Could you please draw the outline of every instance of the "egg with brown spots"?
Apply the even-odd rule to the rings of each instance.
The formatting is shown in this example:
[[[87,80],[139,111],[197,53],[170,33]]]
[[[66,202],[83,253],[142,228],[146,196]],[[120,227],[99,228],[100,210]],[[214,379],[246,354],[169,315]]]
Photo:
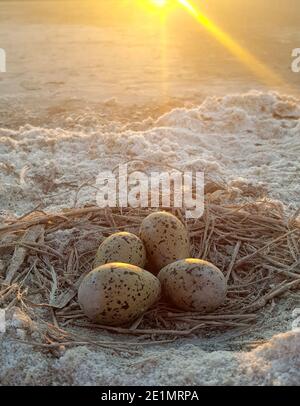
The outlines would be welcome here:
[[[159,272],[165,266],[177,260],[183,259],[190,256],[190,247],[188,233],[186,228],[180,220],[172,214],[165,212],[155,212],[146,217],[142,222],[140,232],[140,236],[146,248],[148,260],[150,264],[151,271],[155,273]]]
[[[178,261],[167,266],[161,270],[158,276],[162,286],[162,292],[174,305],[180,309],[188,311],[206,312],[210,312],[218,308],[225,300],[227,292],[227,282],[222,272],[215,266],[209,262],[198,259],[186,259]]]
[[[81,307],[86,316],[94,322],[106,325],[118,326],[135,320],[153,305],[160,298],[161,289],[159,280],[151,273],[136,266],[122,263],[109,263],[101,266],[95,269],[85,276],[79,288],[78,295],[78,300]]]
[[[98,250],[96,256],[94,263],[94,268],[107,263],[118,262],[126,263],[130,264],[144,268],[146,261],[146,251],[143,243],[138,236],[128,232],[120,232],[111,235],[103,241]]]

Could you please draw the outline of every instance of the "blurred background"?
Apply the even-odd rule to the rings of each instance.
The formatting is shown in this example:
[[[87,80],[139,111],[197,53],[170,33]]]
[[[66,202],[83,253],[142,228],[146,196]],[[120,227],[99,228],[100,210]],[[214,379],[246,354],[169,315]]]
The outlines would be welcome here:
[[[154,0],[0,0],[0,48],[5,48],[7,55],[7,73],[0,76],[0,93],[2,98],[20,97],[38,105],[73,98],[97,102],[115,98],[122,103],[146,103],[154,100],[158,102],[173,99],[198,101],[207,95],[246,91],[251,89],[278,90],[286,93],[299,94],[300,76],[291,71],[292,49],[300,47],[300,1],[293,0],[194,0],[194,4],[212,21],[272,72],[280,80],[259,77],[225,47],[174,0],[170,0],[167,6],[159,7]]]

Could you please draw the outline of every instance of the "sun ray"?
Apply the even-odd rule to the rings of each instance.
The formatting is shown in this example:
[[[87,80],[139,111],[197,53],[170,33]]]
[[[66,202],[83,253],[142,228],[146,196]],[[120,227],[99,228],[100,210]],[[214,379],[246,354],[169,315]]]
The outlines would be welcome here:
[[[266,84],[273,86],[274,85],[281,85],[285,84],[282,78],[274,72],[261,61],[235,41],[231,36],[220,28],[194,5],[192,1],[186,0],[177,0],[178,3],[191,15],[210,33],[223,45],[258,77]]]

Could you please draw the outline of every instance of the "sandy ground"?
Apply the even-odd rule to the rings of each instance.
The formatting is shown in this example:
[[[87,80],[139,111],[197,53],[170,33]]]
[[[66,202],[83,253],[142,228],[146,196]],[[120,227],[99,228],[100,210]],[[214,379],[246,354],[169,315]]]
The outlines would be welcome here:
[[[134,357],[127,354],[117,355],[110,354],[103,351],[94,351],[85,347],[67,350],[64,355],[57,359],[34,350],[28,352],[28,346],[6,340],[2,345],[0,356],[1,363],[0,374],[2,384],[9,385],[141,385],[299,385],[300,376],[299,371],[299,334],[291,332],[275,336],[268,343],[249,352],[235,351],[219,351],[209,352],[204,350],[196,343],[191,344],[183,342],[176,347],[168,345],[163,348],[153,348],[144,351],[143,355]]]
[[[197,52],[191,48],[188,53],[183,52],[189,33],[182,40],[168,47],[168,56],[164,59],[156,39],[159,32],[146,26],[133,29],[126,27],[87,25],[76,21],[66,25],[41,20],[38,13],[17,12],[6,2],[1,2],[0,46],[8,52],[8,72],[0,78],[0,218],[24,214],[38,206],[42,209],[53,210],[73,206],[77,188],[88,180],[93,186],[93,180],[99,173],[129,159],[140,158],[176,166],[182,169],[202,170],[234,185],[238,194],[249,184],[260,189],[262,195],[272,199],[288,212],[298,209],[300,201],[299,175],[300,171],[300,104],[295,87],[294,96],[282,96],[298,79],[285,71],[290,62],[283,52],[274,62],[278,67],[285,60],[282,72],[288,87],[274,88],[275,93],[235,64],[231,56],[224,56],[225,65],[216,65],[214,57],[221,49],[204,36]],[[300,383],[299,333],[290,331],[293,320],[292,312],[299,304],[299,293],[291,297],[286,297],[267,308],[265,320],[246,336],[234,338],[230,335],[221,335],[209,340],[199,336],[162,346],[150,346],[139,355],[121,354],[84,347],[68,350],[57,357],[35,350],[16,341],[20,334],[27,336],[27,326],[16,320],[9,322],[8,332],[0,337],[0,383],[12,385],[24,384],[53,385],[169,384],[178,385],[204,384],[231,385],[296,385]],[[94,189],[87,187],[81,190],[76,205],[95,201]],[[296,43],[291,29],[288,34],[283,30],[282,39],[291,46]],[[262,340],[266,343],[253,349],[247,346],[247,341]],[[210,44],[205,63],[200,63]]]
[[[300,167],[299,157],[300,144],[298,135],[300,113],[299,100],[273,93],[249,92],[251,93],[227,96],[222,98],[210,97],[198,106],[176,108],[156,119],[149,117],[141,121],[125,123],[118,121],[116,112],[121,109],[116,102],[107,105],[99,111],[71,112],[57,114],[55,121],[56,128],[39,127],[28,124],[17,129],[2,129],[0,141],[1,151],[1,194],[0,199],[2,211],[23,214],[39,205],[43,208],[56,209],[63,207],[73,207],[78,188],[89,180],[90,187],[86,186],[79,192],[77,203],[95,202],[95,179],[101,171],[106,169],[111,170],[118,164],[135,159],[151,160],[159,166],[163,163],[182,169],[198,171],[213,174],[233,186],[250,185],[261,188],[263,195],[279,200],[289,210],[298,209],[300,201],[299,179]],[[110,121],[106,115],[115,117],[116,121]],[[104,114],[105,108],[109,113]]]

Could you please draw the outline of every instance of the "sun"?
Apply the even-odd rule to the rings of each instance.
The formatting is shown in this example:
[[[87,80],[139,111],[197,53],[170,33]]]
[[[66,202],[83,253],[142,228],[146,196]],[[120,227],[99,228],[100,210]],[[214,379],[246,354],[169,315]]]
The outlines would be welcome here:
[[[155,6],[163,8],[161,7],[163,7],[167,5],[168,0],[151,0],[151,1]]]
[[[140,6],[141,6],[148,11],[148,12],[153,13],[156,15],[166,15],[168,11],[172,9],[175,5],[178,7],[178,0],[136,0]],[[133,0],[127,0],[129,2]]]

